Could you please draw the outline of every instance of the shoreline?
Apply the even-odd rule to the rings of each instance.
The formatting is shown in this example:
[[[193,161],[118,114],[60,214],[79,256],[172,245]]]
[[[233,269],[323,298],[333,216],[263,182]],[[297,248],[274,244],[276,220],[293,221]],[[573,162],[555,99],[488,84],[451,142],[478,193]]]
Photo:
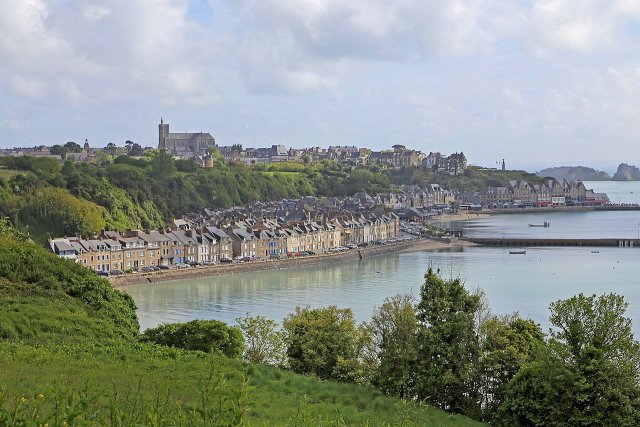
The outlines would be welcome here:
[[[202,266],[183,269],[146,273],[129,274],[120,276],[112,276],[107,279],[115,289],[125,288],[130,285],[141,284],[151,284],[159,282],[216,276],[221,276],[247,272],[278,270],[340,262],[350,262],[358,259],[394,253],[476,246],[476,244],[461,240],[452,242],[420,238],[414,240],[358,249],[353,249],[345,252],[277,260],[268,260],[229,264],[219,264],[212,266]]]

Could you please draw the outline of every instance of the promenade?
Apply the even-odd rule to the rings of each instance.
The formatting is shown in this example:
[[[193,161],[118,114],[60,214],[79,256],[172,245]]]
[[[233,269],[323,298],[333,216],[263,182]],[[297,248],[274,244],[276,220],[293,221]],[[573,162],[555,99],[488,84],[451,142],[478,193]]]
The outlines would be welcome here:
[[[465,246],[473,246],[473,243],[461,240],[450,242],[443,240],[436,240],[420,238],[411,240],[367,247],[337,253],[280,259],[259,260],[241,263],[219,264],[208,266],[200,266],[181,269],[176,269],[147,273],[128,274],[108,277],[109,282],[116,288],[134,284],[149,283],[224,275],[248,272],[296,268],[315,265],[330,264],[338,262],[348,262],[360,259],[397,252],[424,250],[434,250]]]

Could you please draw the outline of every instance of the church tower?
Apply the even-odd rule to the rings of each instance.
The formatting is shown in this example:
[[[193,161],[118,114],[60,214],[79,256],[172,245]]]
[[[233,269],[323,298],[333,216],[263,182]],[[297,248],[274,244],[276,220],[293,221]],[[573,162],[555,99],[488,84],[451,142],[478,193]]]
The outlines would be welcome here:
[[[164,125],[163,120],[162,117],[159,126],[159,141],[158,148],[161,149],[165,149],[166,151],[166,139],[169,135],[169,124],[165,124]]]

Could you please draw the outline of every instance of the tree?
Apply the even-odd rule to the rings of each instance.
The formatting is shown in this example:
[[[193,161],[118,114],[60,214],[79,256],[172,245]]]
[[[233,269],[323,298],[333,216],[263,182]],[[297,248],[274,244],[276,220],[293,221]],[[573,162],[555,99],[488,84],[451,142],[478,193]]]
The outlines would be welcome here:
[[[283,333],[277,329],[277,323],[262,316],[251,317],[247,315],[245,318],[237,318],[236,321],[245,338],[245,348],[243,356],[248,363],[267,364],[281,366],[285,365],[286,359],[286,349],[284,344]]]
[[[64,146],[64,148],[68,151],[66,152],[76,153],[80,153],[82,150],[82,146],[81,146],[77,143],[72,141],[68,141]]]
[[[157,344],[180,348],[187,350],[197,350],[207,352],[220,352],[229,357],[237,357],[242,354],[243,346],[243,341],[242,332],[236,327],[230,327],[223,322],[215,320],[194,320],[186,323],[181,323],[163,324],[155,328],[148,329],[142,334],[141,339],[146,342],[152,342]]]
[[[58,144],[52,146],[50,150],[50,154],[54,155],[58,155],[62,158],[64,158],[64,157],[68,151],[66,148]]]
[[[396,295],[385,300],[380,308],[375,310],[369,327],[377,355],[377,365],[372,376],[372,383],[386,394],[398,396],[403,398],[412,396],[416,378],[415,374],[417,321],[412,295]]]
[[[357,328],[351,309],[338,309],[335,305],[324,308],[313,309],[297,307],[295,312],[289,315],[283,322],[288,361],[289,365],[294,372],[305,374],[312,374],[324,379],[328,379],[351,382],[357,382],[360,378],[358,355],[363,348],[364,332],[362,328]]]
[[[421,298],[417,307],[418,330],[417,339],[417,378],[416,387],[417,397],[447,411],[466,414],[475,417],[479,416],[479,401],[475,366],[478,362],[479,354],[479,342],[475,327],[475,319],[479,304],[479,297],[468,292],[459,279],[442,280],[430,267],[425,276],[425,281],[421,289]]]
[[[117,147],[115,143],[108,143],[104,151],[108,153],[109,155],[114,156],[117,154]]]
[[[621,296],[614,294],[586,297],[581,294],[570,299],[553,302],[550,307],[550,320],[554,328],[545,351],[540,353],[532,363],[522,368],[509,385],[498,414],[498,420],[505,425],[557,426],[562,425],[632,426],[640,425],[640,385],[638,381],[638,370],[640,355],[638,342],[633,339],[631,320],[624,316],[628,305]]]
[[[151,163],[151,176],[161,180],[166,180],[170,178],[176,174],[177,170],[174,160],[170,154],[163,150],[161,150],[152,158]]]
[[[480,326],[481,334],[481,358],[479,366],[480,374],[481,405],[483,410],[483,420],[490,421],[494,417],[504,397],[508,384],[522,366],[531,361],[535,354],[544,344],[544,335],[539,325],[528,319],[522,319],[516,314],[502,317],[493,316],[483,321]]]
[[[145,153],[144,152],[143,148],[138,144],[137,143],[133,143],[129,148],[128,153],[129,156],[137,157],[141,156]]]

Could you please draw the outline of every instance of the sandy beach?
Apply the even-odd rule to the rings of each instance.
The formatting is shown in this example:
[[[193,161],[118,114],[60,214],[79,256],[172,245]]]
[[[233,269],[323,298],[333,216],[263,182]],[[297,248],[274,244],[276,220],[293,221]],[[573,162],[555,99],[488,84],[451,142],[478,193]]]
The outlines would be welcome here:
[[[440,215],[431,219],[430,222],[434,223],[442,221],[443,222],[455,222],[474,219],[488,218],[491,214],[483,212],[462,212],[455,214],[446,214]]]

